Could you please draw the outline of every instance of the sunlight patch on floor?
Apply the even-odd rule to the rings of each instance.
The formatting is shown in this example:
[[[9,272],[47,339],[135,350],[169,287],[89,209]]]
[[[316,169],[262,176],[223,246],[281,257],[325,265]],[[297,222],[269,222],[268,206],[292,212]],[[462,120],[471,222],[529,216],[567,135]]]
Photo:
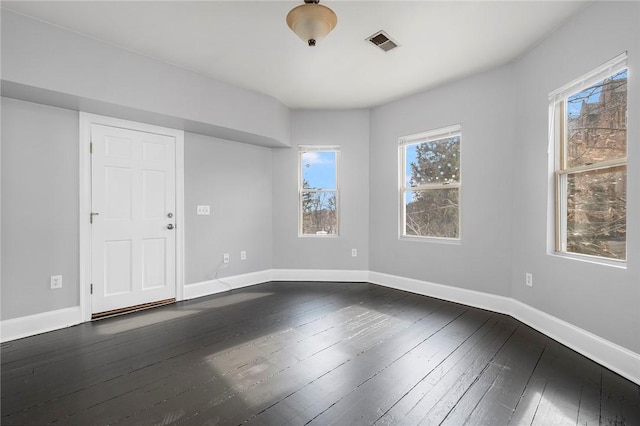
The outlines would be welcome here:
[[[141,312],[126,314],[119,317],[99,320],[92,323],[96,332],[101,335],[113,335],[156,324],[164,321],[168,321],[192,315],[198,313],[198,310],[169,311],[165,310],[152,310],[145,312]]]
[[[326,374],[344,374],[334,370],[344,363],[353,362],[364,351],[370,349],[371,340],[368,335],[376,332],[383,324],[387,329],[407,326],[411,322],[359,305],[351,305],[331,312],[319,321],[314,321],[256,337],[225,349],[220,352],[206,356],[204,360],[217,377],[221,378],[230,386],[225,390],[220,389],[222,394],[228,398],[235,394],[249,407],[263,407],[267,396],[272,403],[308,385],[325,387],[324,381],[313,383]],[[281,388],[276,396],[271,390],[266,392],[263,385],[276,375],[286,376],[292,365],[305,368],[297,368],[297,374],[291,377],[285,389]],[[361,383],[357,379],[341,376],[339,386],[352,389]],[[312,338],[308,345],[302,343]]]
[[[226,307],[232,305],[249,301],[273,295],[271,292],[248,292],[246,293],[240,293],[218,296],[212,299],[195,302],[189,304],[189,308],[205,309]]]

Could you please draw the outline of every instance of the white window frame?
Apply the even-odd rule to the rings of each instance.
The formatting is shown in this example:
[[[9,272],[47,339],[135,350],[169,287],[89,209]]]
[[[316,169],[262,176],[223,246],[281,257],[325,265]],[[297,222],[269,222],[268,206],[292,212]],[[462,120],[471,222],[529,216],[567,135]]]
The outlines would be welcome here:
[[[582,172],[609,169],[622,166],[627,166],[627,156],[619,159],[572,167],[566,166],[566,143],[567,139],[565,122],[566,112],[566,103],[568,98],[621,71],[627,69],[627,52],[620,55],[549,94],[549,152],[552,156],[550,175],[550,192],[553,196],[553,206],[550,210],[552,227],[550,234],[553,241],[550,245],[552,254],[563,257],[620,267],[625,267],[627,260],[616,259],[567,251],[567,202],[566,183],[568,176]]]
[[[462,128],[461,123],[449,126],[405,136],[399,138],[399,239],[421,241],[427,241],[449,243],[460,243],[462,238],[462,168]],[[426,236],[406,235],[406,214],[405,195],[407,191],[452,189],[450,188],[458,188],[458,237],[453,238],[449,237]],[[447,183],[425,184],[413,187],[407,186],[405,180],[407,169],[405,148],[410,145],[450,138],[460,136],[460,167],[458,173],[458,182]]]
[[[340,223],[340,146],[336,145],[299,145],[297,166],[298,168],[298,236],[304,238],[335,238],[339,237],[341,228]],[[316,192],[314,193],[326,192],[336,193],[336,233],[332,234],[307,234],[303,233],[303,192]],[[336,189],[313,189],[303,188],[302,163],[302,158],[303,154],[309,152],[335,152],[335,157]]]

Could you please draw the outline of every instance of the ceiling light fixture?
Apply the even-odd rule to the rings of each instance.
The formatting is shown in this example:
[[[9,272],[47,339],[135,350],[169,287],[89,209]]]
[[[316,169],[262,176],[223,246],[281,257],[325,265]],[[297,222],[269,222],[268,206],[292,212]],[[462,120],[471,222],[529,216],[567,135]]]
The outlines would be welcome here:
[[[304,0],[305,4],[296,7],[289,12],[286,18],[287,25],[291,28],[291,30],[310,46],[315,46],[317,41],[330,33],[337,24],[337,16],[330,8],[320,5],[318,0]]]

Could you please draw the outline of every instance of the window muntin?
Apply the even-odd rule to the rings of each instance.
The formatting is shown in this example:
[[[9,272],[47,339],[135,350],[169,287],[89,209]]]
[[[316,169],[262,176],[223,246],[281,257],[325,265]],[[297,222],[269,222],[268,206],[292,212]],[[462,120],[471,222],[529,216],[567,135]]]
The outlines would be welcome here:
[[[338,211],[339,199],[339,184],[338,180],[339,170],[339,147],[301,146],[299,150],[299,236],[337,236],[339,229]]]
[[[577,83],[564,89],[561,93],[552,94],[552,118],[555,122],[557,153],[555,177],[556,187],[556,251],[562,253],[593,256],[618,261],[626,261],[627,118],[627,82],[626,55],[623,55]]]
[[[401,174],[400,191],[401,229],[399,234],[403,237],[422,237],[446,239],[460,239],[460,196],[461,180],[460,153],[461,127],[456,125],[401,138],[400,143]]]

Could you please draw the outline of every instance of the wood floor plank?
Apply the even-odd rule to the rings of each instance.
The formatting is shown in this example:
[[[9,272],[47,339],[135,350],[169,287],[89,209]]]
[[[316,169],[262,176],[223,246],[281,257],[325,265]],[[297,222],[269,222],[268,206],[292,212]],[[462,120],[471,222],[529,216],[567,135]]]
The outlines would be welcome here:
[[[640,387],[623,378],[604,367],[602,367],[601,409],[601,413],[600,423],[604,425],[628,426],[635,425],[640,425]]]
[[[489,362],[488,367],[482,374],[479,379],[455,408],[449,414],[444,424],[457,424],[465,410],[459,409],[467,404],[466,398],[471,396],[474,391],[482,389],[483,385],[490,385],[481,391],[482,396],[476,403],[473,409],[466,416],[465,424],[507,424],[520,400],[522,394],[545,346],[546,340],[544,336],[524,325],[520,325],[495,358]]]
[[[521,424],[543,425],[548,424],[585,424],[577,422],[582,421],[586,423],[598,423],[599,411],[598,395],[600,391],[600,381],[601,367],[564,346],[550,339],[543,337],[548,340],[545,350],[536,368],[532,374],[530,380],[512,417],[512,421]]]
[[[452,425],[475,424],[506,424],[512,409],[516,404],[528,377],[528,373],[532,370],[543,347],[542,342],[536,340],[527,327],[519,326],[499,350],[492,359],[488,360],[484,367],[470,387],[455,389],[454,393],[443,398],[434,405],[419,423],[430,424],[434,418],[443,424]],[[500,404],[492,405],[493,412],[489,414],[494,416],[488,421],[482,422],[486,414],[482,408],[482,401],[486,398],[491,398],[490,395],[496,387],[499,391],[498,400]],[[502,383],[506,379],[515,381],[516,385],[507,389],[510,394],[505,395]],[[509,412],[505,419],[505,407]],[[510,395],[511,399],[501,400]],[[520,382],[523,388],[517,387]]]
[[[449,305],[440,310],[434,312],[423,320],[418,321],[386,341],[380,342],[369,350],[361,353],[357,353],[345,363],[310,382],[302,388],[292,393],[277,404],[270,407],[251,420],[251,423],[260,424],[270,423],[277,420],[285,424],[305,424],[321,414],[377,373],[428,339],[457,318],[464,314],[467,310],[459,306]],[[274,407],[283,402],[289,407],[295,407],[294,412],[286,418],[282,418],[282,410],[278,407],[279,413],[272,414]]]
[[[198,369],[204,369],[206,373],[208,368],[213,367],[228,381],[232,376],[237,386],[243,387],[241,382],[255,380],[255,374],[249,374],[258,367],[263,374],[268,374],[269,370],[263,367],[268,364],[260,357],[253,361],[254,365],[250,365],[248,360],[244,360],[237,355],[240,353],[253,354],[260,345],[255,339],[260,339],[261,334],[250,334],[232,342],[231,350],[217,353],[213,356],[206,356],[214,350],[215,345],[203,349],[191,354],[186,364],[194,367],[180,373],[181,383],[185,381],[187,388],[193,387],[202,381],[203,385],[210,383],[216,383],[214,379],[204,374],[198,373]],[[173,377],[167,377],[166,380],[154,381],[152,389],[156,398],[160,400],[171,397],[173,392],[177,392]],[[274,351],[268,361],[272,365],[279,365],[283,362],[280,358],[288,353],[278,354]],[[107,406],[117,407],[121,399],[131,400],[130,395],[123,394],[121,398],[116,398],[108,402]],[[244,364],[243,369],[230,374],[230,370],[234,370],[234,365],[225,365],[227,359],[232,359],[234,363]],[[341,330],[332,326],[333,318],[324,316],[327,330]],[[91,418],[96,410],[105,411],[102,407],[94,408],[83,414],[86,417]],[[113,384],[114,391],[119,391],[123,388],[119,380]],[[301,327],[318,321],[305,318]],[[143,403],[148,401],[151,396],[147,393],[142,393]],[[222,389],[218,389],[220,398],[224,398],[225,394]],[[273,336],[268,335],[261,340],[272,340]],[[358,317],[352,316],[354,322],[358,321]],[[144,378],[137,378],[134,382],[144,380]],[[250,343],[241,344],[248,338]],[[404,297],[397,293],[393,297]],[[184,364],[185,359],[178,361]],[[303,348],[297,344],[296,348]],[[234,392],[232,388],[227,392]],[[385,300],[382,296],[379,301]],[[362,326],[366,328],[371,325]],[[296,339],[291,339],[294,343]],[[189,373],[193,372],[193,376]]]
[[[172,358],[190,350],[184,343],[189,340],[191,346],[199,347],[209,342],[214,342],[219,345],[234,345],[251,335],[261,335],[261,328],[282,322],[283,315],[290,319],[302,317],[304,322],[316,317],[315,313],[323,314],[334,310],[336,305],[330,305],[329,310],[303,309],[298,304],[295,310],[281,310],[263,317],[252,317],[252,320],[244,321],[244,327],[239,331],[228,325],[233,323],[217,321],[218,327],[212,328],[206,321],[183,317],[190,334],[176,339],[171,328],[162,322],[164,331],[157,334],[153,333],[153,338],[150,343],[146,335],[148,330],[132,329],[137,335],[143,330],[145,335],[137,339],[133,336],[122,344],[114,344],[99,352],[78,352],[82,354],[60,362],[53,363],[37,371],[39,373],[22,380],[14,393],[6,398],[8,405],[12,406],[12,398],[19,399],[24,403],[36,404],[41,395],[46,394],[53,398],[60,398],[66,394],[71,395],[80,390],[99,385],[104,382],[134,371],[153,365],[167,357]],[[83,357],[81,367],[74,370],[79,374],[72,380],[65,380],[63,386],[59,386],[60,378],[70,367],[75,365],[79,357]],[[46,384],[40,387],[35,393],[31,387],[33,379]],[[21,392],[24,388],[35,401],[22,397]],[[55,393],[50,393],[48,383],[56,387]],[[218,311],[217,314],[229,317],[225,312]],[[4,384],[11,385],[11,381],[2,379]],[[315,314],[311,318],[306,316],[311,312]],[[136,345],[130,345],[132,340],[136,341]],[[158,348],[163,348],[163,352],[158,352]],[[217,299],[226,301],[226,297]],[[382,291],[382,295],[388,291]]]
[[[202,412],[198,412],[196,416],[207,416],[212,415],[221,416],[228,422],[237,424],[249,418],[244,411],[235,408],[241,401],[250,402],[252,409],[260,412],[299,388],[303,387],[321,377],[325,377],[352,359],[366,354],[370,350],[375,350],[387,333],[392,336],[399,330],[408,326],[401,321],[388,322],[373,336],[361,333],[359,329],[353,329],[348,333],[342,333],[337,343],[332,341],[325,342],[325,347],[294,363],[279,363],[280,371],[275,367],[262,371],[257,376],[251,377],[255,384],[236,389],[228,389],[225,398],[207,399],[202,397],[202,389],[194,388],[187,404],[197,401],[200,406],[206,407]],[[184,403],[179,398],[171,398],[162,403],[170,407],[179,406]],[[178,423],[195,421],[196,414],[183,418]],[[132,418],[125,424],[135,424],[140,418]],[[437,319],[438,323],[445,319]],[[219,387],[218,393],[222,392]],[[226,385],[222,384],[224,390]],[[439,309],[444,310],[444,306]]]
[[[309,423],[314,425],[331,424],[352,424],[357,423],[372,424],[412,387],[416,385],[419,379],[426,376],[447,360],[449,356],[458,349],[470,338],[482,328],[490,318],[490,313],[479,311],[469,311],[451,322],[417,346],[405,353],[388,365],[378,367],[374,374],[356,387],[352,391],[316,417]],[[377,407],[374,411],[367,409],[373,406]]]
[[[350,424],[404,425],[423,424],[517,425],[582,424],[640,425],[640,387],[522,324],[510,317],[367,283],[271,282],[129,315],[108,319],[2,344],[0,422],[4,425],[156,425],[249,424],[253,425]]]
[[[146,372],[145,377],[138,378],[129,373],[144,370],[150,366],[154,366],[158,363],[150,363],[148,356],[153,350],[146,347],[134,359],[128,359],[119,354],[114,366],[108,363],[97,366],[74,381],[68,381],[58,388],[71,398],[69,404],[73,404],[77,398],[76,393],[82,390],[84,396],[93,398],[111,396],[110,394],[105,395],[105,386],[112,388],[117,392],[122,392],[122,385],[121,380],[114,380],[123,377],[132,377],[127,381],[134,383],[152,378],[151,374],[157,374],[158,367]],[[191,355],[186,365],[190,366],[197,361],[203,362],[197,357],[203,357],[207,354],[229,346],[234,347],[244,341],[262,335],[259,330],[248,332],[246,327],[240,334],[231,327],[225,327],[225,335],[208,336],[212,345],[203,345],[205,341],[200,338],[191,341],[191,346],[198,349],[198,353],[192,354],[190,347],[182,344],[184,340],[179,338],[178,344],[167,345],[163,342],[158,342],[165,346],[161,354],[157,354],[159,359],[163,358],[176,359],[178,364],[185,364],[185,359],[179,359],[181,355]],[[256,319],[257,323],[262,325],[278,323],[281,314],[270,316]],[[41,411],[43,415],[51,415],[51,412],[46,405],[32,410],[32,416]],[[57,406],[63,405],[60,400],[64,397],[56,395],[54,400]],[[304,323],[311,320],[309,316],[295,317]],[[99,388],[100,392],[86,392],[95,388]],[[44,389],[34,393],[35,397],[44,392]],[[229,332],[233,336],[229,339],[225,339]],[[315,314],[323,315],[327,312],[322,311]],[[104,371],[107,376],[101,376]],[[135,364],[142,361],[141,365]]]
[[[155,333],[161,333],[166,330],[152,327],[158,323],[163,323],[173,318],[178,319],[185,313],[191,318],[196,318],[201,315],[211,316],[215,308],[215,315],[221,319],[226,318],[219,313],[234,313],[261,296],[274,293],[274,283],[268,283],[256,291],[251,291],[252,287],[242,292],[229,292],[220,297],[194,300],[180,303],[164,309],[155,309],[137,313],[133,316],[117,317],[106,320],[83,324],[77,327],[57,331],[52,338],[52,333],[46,333],[38,337],[39,345],[46,345],[50,351],[46,356],[34,350],[33,339],[21,339],[3,346],[3,365],[11,367],[13,362],[20,364],[29,364],[28,368],[38,368],[38,362],[49,364],[56,360],[56,355],[65,356],[68,351],[76,352],[78,346],[92,350],[102,350],[92,346],[98,344],[111,345],[116,335],[119,343],[126,343],[141,338],[153,338]],[[266,315],[281,311],[285,312],[306,307],[316,308],[322,304],[317,302],[330,299],[339,294],[346,294],[358,290],[344,283],[342,288],[326,282],[327,287],[320,292],[309,287],[308,289],[299,289],[294,300],[275,298],[273,303],[263,304],[255,304],[253,308],[256,315]],[[390,290],[371,288],[367,290],[384,294]],[[286,291],[288,283],[279,283],[282,287],[278,291]],[[145,333],[141,336],[136,332],[145,327]]]
[[[496,315],[486,325],[452,353],[450,357],[437,369],[425,376],[408,392],[380,417],[376,420],[375,425],[417,424],[427,417],[428,413],[437,403],[448,399],[455,401],[472,385],[487,365],[517,328],[517,323],[510,319]],[[428,418],[435,422],[436,418]]]

